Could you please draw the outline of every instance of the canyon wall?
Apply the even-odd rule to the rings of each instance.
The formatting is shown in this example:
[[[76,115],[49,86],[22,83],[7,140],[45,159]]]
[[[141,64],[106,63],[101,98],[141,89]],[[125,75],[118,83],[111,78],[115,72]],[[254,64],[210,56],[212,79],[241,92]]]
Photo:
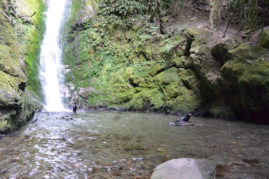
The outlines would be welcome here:
[[[0,2],[0,16],[0,64],[0,132],[9,132],[16,129],[27,122],[33,115],[36,108],[40,107],[37,100],[41,101],[42,97],[40,84],[38,76],[39,54],[40,45],[42,40],[42,34],[44,29],[44,25],[43,21],[44,17],[43,12],[45,8],[45,3],[41,0],[14,0],[10,1],[4,0]]]

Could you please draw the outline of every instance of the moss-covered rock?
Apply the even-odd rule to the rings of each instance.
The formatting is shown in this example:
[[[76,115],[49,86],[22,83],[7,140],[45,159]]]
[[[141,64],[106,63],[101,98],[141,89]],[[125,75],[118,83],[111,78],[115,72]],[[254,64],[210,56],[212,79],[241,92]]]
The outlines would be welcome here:
[[[259,121],[257,114],[267,114],[264,107],[268,107],[267,75],[268,52],[264,45],[243,43],[241,39],[234,37],[216,41],[208,31],[193,28],[183,29],[178,33],[171,36],[159,34],[157,25],[148,23],[147,19],[141,16],[137,17],[129,16],[124,18],[114,15],[104,16],[98,13],[94,18],[83,22],[78,28],[70,27],[70,31],[66,35],[65,65],[67,65],[66,84],[74,84],[74,88],[70,89],[71,93],[78,91],[83,104],[87,106],[97,106],[117,109],[151,111],[176,112],[193,112],[202,107],[201,111],[207,111],[213,116],[220,118],[234,118],[234,111],[240,119]],[[76,3],[73,7],[73,13],[71,20],[77,15]],[[84,4],[85,0],[75,2]]]
[[[11,17],[12,21],[1,21],[0,26],[0,35],[1,33],[0,42],[0,132],[9,132],[16,129],[30,120],[34,113],[35,109],[41,107],[31,98],[35,95],[29,95],[26,88],[32,89],[34,90],[29,93],[34,94],[34,91],[38,91],[37,86],[34,86],[31,79],[36,78],[38,82],[38,68],[37,64],[39,63],[38,56],[41,39],[42,20],[44,7],[44,2],[41,0],[16,0],[12,1],[6,1],[0,5],[0,9]],[[1,12],[0,19],[6,19]],[[28,81],[29,77],[31,81]]]
[[[263,48],[259,46],[256,46],[252,47],[245,43],[242,44],[236,48],[233,49],[228,52],[233,55],[232,56],[231,58],[242,60],[240,61],[247,63],[252,63],[249,61],[253,60],[255,60],[257,59],[263,55],[267,53],[267,51]]]
[[[209,46],[208,38],[209,40],[210,38],[210,33],[202,30],[194,29],[188,29],[185,33],[187,37],[191,40],[189,52],[190,56],[190,58],[194,66],[195,70],[201,79],[201,83],[203,83],[203,88],[201,88],[202,91],[206,98],[214,98],[215,96],[220,94],[220,89],[223,82],[223,79],[220,73],[221,64],[217,61],[214,58],[211,53],[211,46]]]
[[[190,79],[196,79],[196,74],[191,70],[192,64],[190,59],[184,55],[187,48],[187,38],[181,33],[170,38],[156,33],[157,29],[155,25],[151,24],[146,21],[138,22],[136,18],[122,19],[116,16],[111,15],[106,17],[99,15],[83,25],[86,29],[71,31],[67,36],[67,40],[72,40],[67,42],[65,47],[71,51],[66,50],[66,59],[65,63],[68,67],[66,78],[66,83],[73,83],[75,87],[74,91],[82,88],[86,89],[91,88],[96,92],[87,95],[79,93],[83,102],[87,101],[89,106],[97,106],[120,109],[146,111],[146,110],[155,111],[190,112],[200,107],[201,101],[198,85],[199,84]],[[84,80],[78,80],[82,76]]]
[[[231,57],[231,53],[230,55],[229,50],[234,49],[239,46],[242,42],[243,41],[239,38],[238,38],[235,37],[226,39],[222,42],[217,44],[211,49],[211,53],[216,61],[217,61],[222,65],[228,61]]]
[[[21,99],[21,103],[17,102],[16,104],[12,104],[12,107],[11,105],[6,108],[6,105],[4,108],[0,107],[0,133],[4,133],[11,132],[17,129],[21,126],[23,125],[32,118],[36,109],[42,109],[41,105],[37,102],[33,101],[27,91],[26,92],[21,94],[20,99]]]
[[[261,47],[268,48],[269,50],[269,30],[263,30],[260,35],[259,38],[259,43]]]
[[[268,51],[260,47],[252,47],[246,44],[241,44],[240,46],[230,51],[231,55],[231,60],[224,64],[221,71],[225,81],[224,91],[227,96],[226,101],[234,108],[238,115],[241,119],[268,123],[268,104],[269,85],[268,81],[269,77],[269,63],[267,59]]]
[[[79,26],[85,23],[86,22],[95,15],[95,11],[96,11],[98,7],[97,2],[97,0],[73,0],[72,3],[72,14],[71,19],[73,26]]]

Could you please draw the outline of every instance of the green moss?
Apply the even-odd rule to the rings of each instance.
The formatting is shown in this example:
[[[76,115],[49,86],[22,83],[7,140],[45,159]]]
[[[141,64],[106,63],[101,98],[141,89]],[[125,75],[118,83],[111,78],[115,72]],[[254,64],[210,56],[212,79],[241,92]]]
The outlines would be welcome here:
[[[241,44],[240,46],[234,49],[229,51],[229,53],[231,53],[233,57],[241,60],[247,62],[247,60],[254,60],[261,56],[262,55],[266,54],[266,50],[261,47],[257,46],[255,47],[251,47],[247,44]]]
[[[243,63],[239,60],[232,60],[225,63],[225,64],[222,68],[221,70],[222,74],[225,78],[232,79],[230,80],[236,79],[243,73],[246,68],[246,64]]]
[[[264,47],[265,48],[269,48],[269,30],[263,30],[259,37],[259,42],[260,46]]]
[[[45,11],[45,3],[41,0],[27,0],[27,2],[32,12],[36,12],[34,11],[37,10],[37,14],[32,17],[32,21],[34,22],[35,27],[30,30],[26,38],[28,42],[26,45],[27,46],[26,59],[27,75],[28,79],[28,83],[27,88],[32,91],[33,91],[37,94],[38,94],[40,101],[43,97],[41,86],[39,79],[38,71],[39,67],[39,55],[44,32],[45,28],[44,16],[43,12]]]
[[[20,99],[20,94],[18,90],[18,86],[20,82],[17,78],[11,76],[5,73],[0,70],[0,93],[0,106],[16,103],[15,101]]]
[[[1,115],[0,122],[0,133],[2,133],[6,131],[10,128],[10,124],[9,126],[7,119],[11,116],[7,114],[2,116]]]
[[[269,91],[269,62],[262,60],[258,60],[246,69],[242,75],[241,77],[240,75],[239,82],[242,83],[246,83],[253,87],[256,86],[260,86],[264,88],[262,89],[268,89]]]
[[[4,132],[7,128],[7,121],[5,120],[1,120],[0,123],[0,132]]]
[[[200,46],[207,43],[209,38],[211,35],[208,31],[200,30],[202,29],[193,28],[189,28],[184,31],[184,36],[188,38],[187,39],[191,40],[195,40],[192,43],[192,47]]]
[[[264,49],[260,47],[252,47],[246,44],[241,44],[240,46],[230,51],[232,59],[225,63],[222,69],[222,76],[226,79],[224,87],[224,93],[230,97],[226,98],[226,102],[231,105],[242,119],[247,120],[255,120],[256,122],[260,122],[266,120],[261,116],[267,116],[269,96],[269,80],[269,63],[265,59],[268,52]]]
[[[250,109],[251,111],[264,112],[266,111],[269,106],[268,102],[269,100],[269,62],[265,61],[258,60],[246,69],[243,74],[239,77],[238,82],[242,90],[241,99],[241,103],[246,109]]]
[[[76,19],[77,14],[84,4],[83,5],[82,1],[78,0],[73,0],[72,3],[72,9],[70,21],[72,24],[75,22],[75,17]]]
[[[211,114],[218,116],[230,116],[232,109],[224,108],[226,103],[231,105],[238,113],[247,113],[247,110],[260,112],[265,110],[264,106],[268,107],[268,91],[268,79],[266,59],[267,50],[261,47],[252,47],[247,44],[240,44],[240,40],[233,39],[229,42],[225,42],[212,51],[209,40],[211,35],[209,32],[194,28],[183,30],[183,34],[178,34],[171,37],[160,35],[158,31],[158,26],[151,24],[141,16],[121,18],[114,15],[103,16],[99,13],[92,19],[83,22],[76,21],[77,15],[86,1],[74,1],[71,21],[74,21],[67,36],[65,64],[69,66],[66,76],[66,84],[74,84],[74,91],[82,91],[93,87],[93,91],[78,94],[86,101],[85,105],[124,109],[161,111],[192,112],[201,107],[202,99],[206,97],[206,102],[217,100],[219,108],[211,108]],[[213,58],[211,51],[215,58],[220,58],[218,62]]]
[[[180,79],[178,75],[177,74],[178,71],[177,68],[173,67],[171,68],[170,68],[157,75],[154,77],[154,81],[161,85],[166,85],[174,82],[175,83],[180,83]]]
[[[113,108],[140,110],[150,110],[154,111],[177,110],[191,111],[198,106],[190,107],[186,103],[191,102],[190,105],[195,104],[191,100],[198,99],[198,95],[191,92],[187,89],[179,76],[178,69],[176,66],[177,62],[173,61],[171,57],[181,56],[184,52],[185,40],[182,35],[177,35],[172,38],[168,38],[156,33],[158,29],[153,25],[145,21],[138,23],[137,18],[129,17],[131,18],[122,19],[116,16],[105,16],[97,15],[96,17],[83,25],[84,30],[74,30],[67,35],[67,39],[70,43],[66,43],[67,48],[65,62],[68,66],[69,71],[66,75],[65,82],[67,84],[71,83],[75,85],[75,91],[82,88],[86,89],[90,87],[95,89],[95,93],[89,93],[83,98],[87,101],[89,106],[101,106]],[[186,96],[187,101],[181,100],[179,105],[175,99],[182,95],[191,95],[190,100]],[[171,105],[167,105],[167,101],[176,101]],[[181,86],[184,91],[180,92]],[[135,25],[141,27],[136,29]],[[73,6],[78,6],[78,4],[73,4]],[[183,61],[178,63],[184,64]]]
[[[82,20],[81,19],[81,17],[85,17],[85,15],[89,10],[89,6],[91,6],[95,12],[96,11],[98,10],[98,0],[72,0],[72,4],[71,15],[69,20],[68,23],[70,26],[74,26],[78,23],[82,23],[78,21]]]
[[[42,0],[24,0],[16,2],[16,7],[13,7],[18,15],[18,18],[14,18],[11,23],[4,21],[0,24],[0,35],[1,33],[0,42],[0,106],[1,110],[0,115],[1,115],[0,124],[0,132],[9,132],[26,123],[32,116],[36,106],[38,106],[33,104],[32,99],[33,95],[30,96],[26,95],[27,91],[25,85],[27,81],[27,77],[30,78],[27,88],[35,90],[39,90],[30,84],[33,84],[31,79],[36,78],[38,79],[38,65],[39,61],[38,59],[40,42],[42,37],[41,32],[35,30],[43,27],[39,26],[42,20],[43,23],[42,14],[43,8],[38,5],[44,4]],[[36,14],[30,19],[31,23],[25,23],[19,16],[31,16],[36,10],[38,10]],[[12,2],[8,2],[10,6],[15,6]],[[2,14],[0,14],[0,18],[3,19]],[[27,76],[26,78],[25,72],[27,72]],[[37,73],[30,73],[34,71]]]
[[[129,103],[125,104],[129,108],[136,110],[145,110],[149,109],[153,110],[157,110],[163,107],[163,96],[158,89],[142,89],[142,91],[133,95],[133,96]]]

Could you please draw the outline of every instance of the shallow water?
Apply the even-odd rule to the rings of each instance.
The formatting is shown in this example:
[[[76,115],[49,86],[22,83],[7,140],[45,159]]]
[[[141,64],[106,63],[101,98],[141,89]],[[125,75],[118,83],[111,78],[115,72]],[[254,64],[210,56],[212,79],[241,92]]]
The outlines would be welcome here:
[[[90,111],[77,114],[59,113],[37,113],[32,121],[37,120],[36,122],[30,123],[11,135],[1,137],[0,142],[0,178],[146,178],[150,177],[153,169],[159,164],[167,160],[174,158],[203,158],[214,160],[218,165],[217,178],[268,178],[269,174],[269,126],[256,125],[240,122],[231,122],[212,119],[194,117],[190,120],[196,125],[183,127],[173,126],[169,126],[168,123],[176,120],[177,116],[169,115],[106,111]],[[62,118],[67,115],[72,116],[73,120]]]

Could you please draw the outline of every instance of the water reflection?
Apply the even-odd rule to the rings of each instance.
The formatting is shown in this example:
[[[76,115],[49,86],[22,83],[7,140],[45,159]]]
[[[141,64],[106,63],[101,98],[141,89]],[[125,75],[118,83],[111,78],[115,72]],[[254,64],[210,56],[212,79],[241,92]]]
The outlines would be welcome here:
[[[219,170],[218,175],[219,178],[264,178],[269,175],[269,127],[250,124],[239,122],[230,122],[218,120],[201,118],[192,118],[192,122],[196,125],[184,127],[170,126],[167,123],[173,121],[178,117],[169,115],[134,113],[123,113],[108,111],[91,111],[74,115],[66,113],[39,113],[35,115],[36,122],[26,126],[16,133],[3,137],[0,141],[0,178],[20,178],[24,177],[41,178],[82,178],[86,177],[95,178],[133,178],[139,176],[143,178],[149,177],[155,166],[169,159],[187,157],[211,159],[217,161]],[[65,118],[66,114],[73,118]]]

